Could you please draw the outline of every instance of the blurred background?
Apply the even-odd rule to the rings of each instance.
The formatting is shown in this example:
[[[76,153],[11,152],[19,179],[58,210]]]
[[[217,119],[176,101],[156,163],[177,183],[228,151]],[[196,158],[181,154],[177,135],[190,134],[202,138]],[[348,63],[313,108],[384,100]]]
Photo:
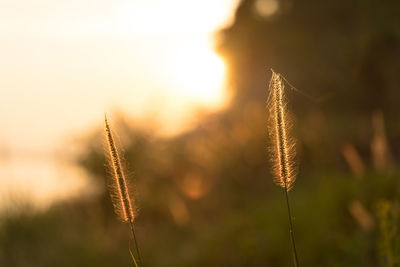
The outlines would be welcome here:
[[[376,1],[214,0],[192,1],[177,0],[57,1],[0,0],[0,192],[0,266],[133,266],[129,253],[129,227],[116,219],[106,187],[107,176],[104,153],[104,112],[108,113],[123,150],[127,171],[134,188],[135,205],[137,210],[136,233],[145,266],[292,266],[292,257],[283,189],[273,184],[267,148],[268,138],[266,102],[271,68],[283,74],[301,93],[286,87],[294,134],[297,140],[298,178],[290,193],[300,264],[306,266],[400,266],[400,202],[400,118],[398,108],[400,97],[400,3],[396,1]]]

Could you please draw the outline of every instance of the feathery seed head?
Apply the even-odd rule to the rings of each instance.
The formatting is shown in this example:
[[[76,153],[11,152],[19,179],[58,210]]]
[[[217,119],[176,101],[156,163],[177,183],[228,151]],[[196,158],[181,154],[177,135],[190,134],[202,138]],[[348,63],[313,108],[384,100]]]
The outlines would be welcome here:
[[[114,138],[107,120],[107,116],[105,114],[105,130],[106,138],[108,146],[108,157],[109,166],[112,171],[112,176],[109,182],[109,190],[114,209],[116,213],[121,220],[125,222],[133,222],[135,217],[135,216],[132,204],[133,203],[127,181],[121,162],[120,156],[117,147],[115,143]]]
[[[287,114],[286,101],[284,91],[284,84],[280,74],[275,72],[272,69],[272,75],[269,87],[269,96],[267,105],[269,109],[269,130],[271,142],[271,158],[273,165],[273,173],[275,182],[286,190],[290,190],[292,187],[296,177],[295,168],[295,140],[291,137],[290,132],[291,125]]]

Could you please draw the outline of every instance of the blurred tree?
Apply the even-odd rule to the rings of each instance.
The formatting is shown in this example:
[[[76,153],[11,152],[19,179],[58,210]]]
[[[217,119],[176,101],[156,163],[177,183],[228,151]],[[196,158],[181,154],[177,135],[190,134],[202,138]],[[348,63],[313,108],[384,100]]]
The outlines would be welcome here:
[[[266,116],[267,87],[271,68],[283,74],[295,87],[309,95],[310,99],[288,89],[289,100],[293,114],[301,161],[299,177],[292,193],[300,261],[305,266],[377,266],[376,229],[366,233],[349,212],[349,205],[356,200],[363,204],[363,209],[368,210],[382,197],[396,203],[399,193],[398,168],[383,176],[374,172],[367,166],[362,180],[356,180],[347,170],[340,153],[343,143],[354,143],[363,158],[369,153],[372,131],[370,116],[373,110],[381,109],[388,124],[388,143],[400,144],[400,128],[395,103],[400,99],[398,70],[400,62],[400,3],[396,1],[337,1],[243,0],[238,7],[233,24],[218,34],[218,51],[226,59],[229,70],[230,87],[234,96],[231,106],[224,111],[199,117],[195,128],[181,135],[168,139],[157,137],[149,125],[139,126],[120,117],[121,125],[118,129],[128,170],[134,170],[133,180],[139,212],[137,219],[137,234],[145,266],[287,266],[291,263],[290,244],[282,192],[273,185],[268,166]],[[105,187],[104,159],[101,138],[103,134],[100,130],[84,142],[86,149],[78,161],[93,177],[103,190],[98,199],[81,200],[71,204],[61,204],[48,212],[47,216],[38,215],[27,218],[5,219],[0,232],[0,266],[27,266],[27,262],[18,261],[17,257],[27,257],[32,266],[54,266],[55,258],[67,266],[77,265],[86,266],[105,266],[130,264],[126,245],[129,234],[116,220]],[[47,254],[40,250],[36,259],[29,251],[37,252],[38,241],[46,248],[52,248],[51,263]],[[19,255],[9,252],[23,247]],[[26,232],[31,234],[25,240],[21,235]],[[395,145],[391,150],[398,153],[399,146]]]
[[[297,136],[302,140],[305,164],[319,158],[320,164],[337,164],[338,147],[348,139],[362,146],[362,154],[366,154],[371,130],[369,118],[376,109],[382,110],[388,121],[388,126],[393,129],[390,133],[392,141],[398,144],[400,140],[400,131],[397,107],[397,102],[400,97],[400,76],[396,74],[400,66],[400,16],[400,3],[393,1],[329,1],[245,0],[239,5],[234,23],[220,33],[218,51],[227,59],[229,70],[229,78],[235,98],[232,110],[241,109],[246,102],[263,105],[260,99],[266,99],[268,80],[270,76],[269,69],[273,68],[287,77],[298,89],[312,97],[306,98],[295,92],[290,92],[290,98],[298,132]],[[323,155],[311,149],[318,142],[326,148],[328,153]],[[308,146],[307,141],[313,139],[312,144]]]

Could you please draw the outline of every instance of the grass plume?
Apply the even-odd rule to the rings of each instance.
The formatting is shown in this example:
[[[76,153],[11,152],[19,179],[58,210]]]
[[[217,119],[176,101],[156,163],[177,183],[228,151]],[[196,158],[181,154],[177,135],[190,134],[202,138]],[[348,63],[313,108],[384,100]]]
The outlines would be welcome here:
[[[105,129],[107,140],[109,155],[109,161],[113,172],[112,175],[112,179],[110,183],[110,193],[114,208],[115,211],[119,218],[124,222],[134,222],[135,216],[132,204],[132,200],[128,186],[123,168],[121,162],[120,156],[118,151],[106,116],[105,117]]]
[[[111,130],[106,115],[105,116],[105,131],[108,147],[108,159],[110,167],[112,170],[112,175],[111,180],[109,184],[109,190],[114,209],[120,220],[124,222],[129,222],[132,234],[135,244],[139,261],[142,262],[141,259],[140,254],[135,235],[133,223],[135,219],[135,214],[133,206],[133,200],[128,184],[123,167],[121,162],[121,158],[118,150]],[[135,258],[131,252],[132,258],[136,266],[138,266]]]
[[[271,139],[271,157],[273,165],[273,174],[275,183],[284,189],[289,219],[290,233],[292,245],[294,262],[295,266],[299,266],[296,248],[293,226],[290,205],[288,195],[288,191],[292,188],[296,178],[295,163],[295,142],[290,133],[291,125],[287,113],[284,85],[281,75],[272,70],[272,76],[269,87],[269,97],[267,102],[269,110],[269,131]]]
[[[268,102],[270,116],[269,120],[270,124],[269,130],[272,143],[271,150],[271,156],[273,167],[274,180],[276,184],[288,190],[289,191],[292,187],[296,179],[295,162],[295,142],[290,134],[291,124],[288,118],[284,90],[284,84],[280,74],[273,71],[270,83],[270,96]]]

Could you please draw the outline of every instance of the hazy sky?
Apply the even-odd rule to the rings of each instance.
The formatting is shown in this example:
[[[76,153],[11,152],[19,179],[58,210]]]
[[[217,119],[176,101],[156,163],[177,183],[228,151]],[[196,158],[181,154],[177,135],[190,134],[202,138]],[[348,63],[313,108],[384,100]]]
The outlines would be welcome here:
[[[77,129],[98,123],[97,117],[114,106],[136,114],[164,111],[151,110],[156,106],[177,113],[190,102],[199,102],[204,105],[211,104],[218,105],[218,92],[205,94],[200,91],[219,90],[215,88],[207,89],[191,88],[184,79],[191,68],[196,72],[213,68],[219,73],[223,72],[214,65],[219,64],[212,53],[211,32],[230,21],[236,1],[223,0],[191,1],[180,0],[167,1],[159,0],[123,1],[45,1],[16,0],[0,2],[0,88],[1,92],[0,110],[3,115],[1,121],[4,129],[0,134],[4,142],[14,147],[32,147],[42,149],[51,142],[57,142],[60,135],[69,134],[68,130]],[[210,77],[208,87],[216,87],[219,77]],[[192,78],[204,77],[204,73],[196,73]],[[158,105],[151,105],[151,101],[156,101]],[[182,61],[180,67],[177,59]]]
[[[50,179],[57,188],[63,185],[57,179],[57,168],[50,164],[47,159],[38,162],[38,155],[51,157],[53,149],[61,147],[68,137],[80,134],[101,124],[106,111],[111,112],[118,109],[136,116],[159,114],[166,125],[177,126],[186,121],[195,107],[218,108],[226,101],[223,88],[224,63],[213,51],[212,35],[215,30],[231,22],[238,0],[204,0],[200,1],[176,0],[98,0],[94,1],[84,0],[57,1],[53,0],[0,0],[0,111],[1,115],[0,146],[0,188],[8,186],[29,179],[34,168],[36,181],[47,181],[48,192],[52,190]],[[51,170],[40,169],[38,165],[50,166]]]

